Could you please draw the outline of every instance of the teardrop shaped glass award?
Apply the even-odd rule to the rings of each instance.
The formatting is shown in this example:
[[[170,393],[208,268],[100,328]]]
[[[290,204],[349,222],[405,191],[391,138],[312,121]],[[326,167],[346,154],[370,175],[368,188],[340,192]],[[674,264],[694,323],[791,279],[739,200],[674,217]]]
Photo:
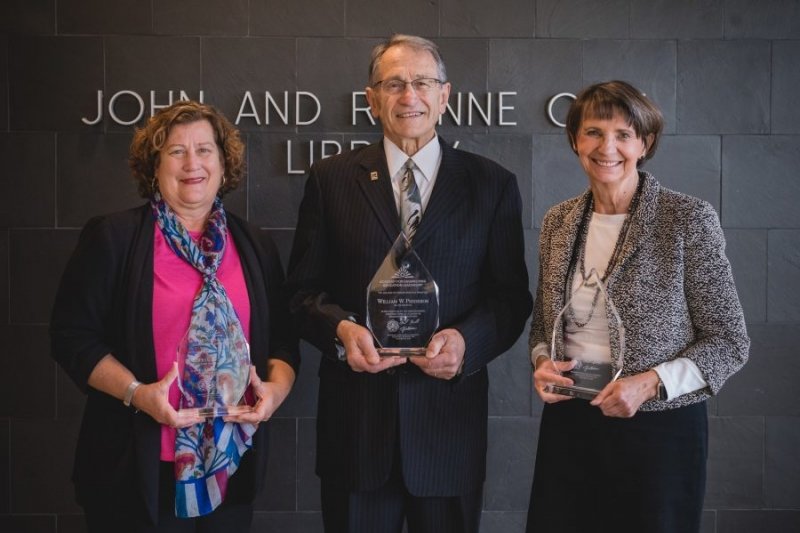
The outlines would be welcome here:
[[[211,339],[196,335],[191,340],[188,331],[179,343],[176,353],[176,359],[178,366],[178,386],[181,394],[178,412],[190,412],[194,415],[206,418],[241,414],[253,411],[253,407],[245,403],[245,393],[249,384],[250,366],[250,356],[249,345],[242,339],[236,342],[244,342],[244,349],[234,350],[228,349],[227,344],[219,339]],[[214,350],[206,349],[208,344],[214,342],[218,347]],[[214,358],[208,354],[218,352],[218,357]],[[186,361],[192,361],[187,366]]]
[[[366,325],[375,338],[378,353],[383,356],[401,356],[424,355],[428,343],[439,326],[439,288],[430,273],[414,250],[405,234],[401,233],[395,241],[367,288],[367,307]]]
[[[597,271],[594,268],[570,295],[567,302],[555,319],[551,339],[551,357],[553,361],[577,360],[575,368],[562,374],[573,380],[574,384],[570,386],[550,384],[545,387],[545,392],[589,400],[594,398],[608,383],[617,379],[621,375],[625,349],[625,330],[615,305],[608,295],[606,287]],[[606,303],[611,311],[606,330],[609,336],[608,343],[613,354],[614,346],[618,348],[616,359],[610,363],[607,358],[599,358],[593,354],[583,354],[567,357],[564,352],[565,342],[556,342],[568,335],[566,326],[573,328],[582,328],[591,322],[593,313],[605,313]],[[577,297],[583,292],[583,297],[592,302],[591,310],[586,317],[578,317],[572,306]]]

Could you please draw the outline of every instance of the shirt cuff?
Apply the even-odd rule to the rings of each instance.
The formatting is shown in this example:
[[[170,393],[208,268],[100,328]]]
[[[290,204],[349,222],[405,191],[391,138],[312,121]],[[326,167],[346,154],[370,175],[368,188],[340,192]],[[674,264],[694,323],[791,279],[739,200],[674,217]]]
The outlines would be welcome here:
[[[662,363],[653,368],[663,383],[667,392],[668,400],[671,400],[679,396],[704,388],[708,385],[696,364],[688,358],[682,357],[663,363]]]

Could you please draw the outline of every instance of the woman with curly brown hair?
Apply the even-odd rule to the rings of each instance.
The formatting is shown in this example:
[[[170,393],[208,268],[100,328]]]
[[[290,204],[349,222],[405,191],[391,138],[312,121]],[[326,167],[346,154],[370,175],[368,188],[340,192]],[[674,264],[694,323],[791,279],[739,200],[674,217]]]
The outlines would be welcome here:
[[[87,396],[73,475],[78,500],[84,508],[89,531],[248,531],[252,518],[252,503],[266,476],[266,422],[285,399],[293,384],[299,362],[296,340],[292,335],[282,289],[283,272],[274,244],[223,207],[222,196],[237,186],[244,174],[244,146],[236,129],[212,106],[182,100],[157,112],[135,135],[130,149],[130,166],[146,205],[88,221],[62,278],[51,320],[52,355]]]

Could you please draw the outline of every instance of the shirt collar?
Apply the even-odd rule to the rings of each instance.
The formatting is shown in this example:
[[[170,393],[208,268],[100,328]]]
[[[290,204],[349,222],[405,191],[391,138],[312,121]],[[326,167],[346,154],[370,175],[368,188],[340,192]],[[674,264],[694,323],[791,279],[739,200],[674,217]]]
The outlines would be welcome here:
[[[436,134],[433,139],[411,157],[415,164],[418,171],[426,181],[430,181],[434,177],[441,155],[441,147]],[[391,141],[384,136],[384,147],[389,173],[393,178],[400,175],[402,168],[410,157]]]

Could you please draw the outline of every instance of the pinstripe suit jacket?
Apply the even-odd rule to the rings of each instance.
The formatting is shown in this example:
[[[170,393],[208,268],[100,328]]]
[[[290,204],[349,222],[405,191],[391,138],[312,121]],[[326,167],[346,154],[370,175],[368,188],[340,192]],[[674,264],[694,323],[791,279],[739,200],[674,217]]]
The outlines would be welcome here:
[[[442,140],[442,160],[431,197],[414,239],[414,248],[439,285],[441,328],[458,328],[467,343],[462,375],[450,381],[431,379],[410,363],[375,375],[354,373],[347,364],[336,360],[334,340],[337,323],[351,314],[364,324],[367,286],[401,230],[382,142],[320,161],[311,168],[301,206],[289,270],[289,285],[294,295],[291,306],[302,336],[322,351],[317,429],[317,472],[325,483],[351,490],[366,490],[382,486],[390,474],[394,450],[399,446],[404,480],[411,493],[421,497],[464,494],[481,486],[485,476],[488,377],[485,365],[510,347],[522,331],[532,305],[524,256],[520,195],[514,174],[488,159],[449,147]]]

